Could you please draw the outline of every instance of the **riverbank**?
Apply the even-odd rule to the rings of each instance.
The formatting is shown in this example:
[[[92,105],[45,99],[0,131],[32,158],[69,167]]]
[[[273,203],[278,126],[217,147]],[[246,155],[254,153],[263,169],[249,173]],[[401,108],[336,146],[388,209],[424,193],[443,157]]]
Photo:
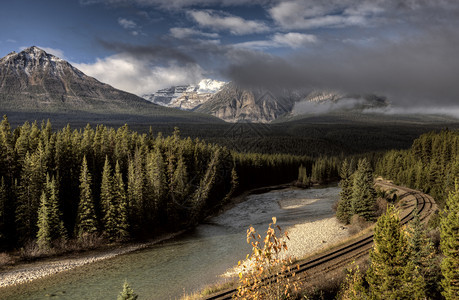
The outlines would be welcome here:
[[[288,233],[289,239],[286,240],[288,249],[285,255],[296,259],[300,259],[308,255],[342,241],[346,239],[350,236],[348,227],[343,225],[333,216],[314,221],[301,223],[282,229]],[[296,209],[302,207],[306,207],[317,203],[321,199],[315,198],[304,198],[302,199],[287,199],[278,201],[279,206],[284,210]],[[226,271],[222,276],[227,278],[236,277],[244,268],[236,266]],[[250,269],[250,262],[245,261],[246,269]],[[262,232],[258,232],[263,236]],[[326,195],[321,196],[326,198]]]
[[[173,238],[184,233],[186,229],[178,232],[166,234],[154,239],[144,242],[122,244],[114,247],[101,249],[96,249],[80,252],[66,254],[45,258],[40,258],[33,262],[20,261],[11,265],[3,266],[0,270],[0,288],[18,285],[73,269],[99,261],[108,259],[149,247],[162,242]],[[250,190],[232,198],[215,214],[205,219],[207,219],[223,213],[238,204],[245,201],[249,195],[279,189],[286,188],[291,185],[277,185]]]
[[[146,242],[126,245],[122,245],[116,248],[108,250],[96,250],[85,253],[74,255],[66,255],[65,258],[59,257],[47,259],[30,263],[22,263],[6,268],[0,272],[0,288],[26,283],[38,279],[82,266],[102,260],[108,259],[148,247],[172,238],[183,233],[184,231],[168,234]]]

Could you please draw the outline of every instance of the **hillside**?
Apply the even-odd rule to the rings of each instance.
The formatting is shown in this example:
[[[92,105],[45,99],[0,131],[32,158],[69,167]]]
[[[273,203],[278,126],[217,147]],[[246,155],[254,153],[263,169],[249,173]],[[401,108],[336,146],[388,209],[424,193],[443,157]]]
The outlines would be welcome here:
[[[108,114],[131,115],[139,115],[147,117],[168,117],[184,121],[199,121],[207,122],[217,121],[216,119],[208,116],[184,112],[155,105],[133,94],[116,89],[93,78],[86,75],[66,61],[48,53],[39,48],[33,46],[18,53],[13,52],[0,59],[0,113],[12,112],[33,113],[54,113],[63,114],[67,113],[78,114],[86,113],[107,115]]]

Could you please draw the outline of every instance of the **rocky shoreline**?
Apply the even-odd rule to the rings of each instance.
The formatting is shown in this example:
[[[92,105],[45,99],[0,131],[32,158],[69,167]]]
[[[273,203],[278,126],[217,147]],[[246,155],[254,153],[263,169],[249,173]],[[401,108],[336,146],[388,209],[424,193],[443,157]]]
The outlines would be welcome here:
[[[7,270],[0,271],[0,288],[8,287],[25,283],[47,276],[55,274],[99,261],[112,258],[124,254],[148,247],[161,242],[172,238],[184,232],[180,230],[180,232],[169,234],[148,242],[142,243],[138,243],[124,246],[114,249],[97,251],[97,254],[90,253],[81,254],[81,257],[73,258],[57,258],[47,261],[42,261],[31,263],[20,264]]]
[[[341,224],[336,217],[330,217],[315,221],[297,224],[286,229],[288,233],[289,239],[285,242],[287,242],[288,251],[284,254],[294,259],[300,259],[319,250],[323,249],[346,239],[350,236],[348,227]],[[319,200],[317,199],[290,199],[286,201],[280,201],[279,204],[283,209],[287,209],[298,206],[303,206],[311,204]],[[223,277],[234,277],[245,268],[241,266],[239,267],[235,267],[230,269],[221,276]],[[250,262],[244,261],[246,266],[245,270],[250,270]]]

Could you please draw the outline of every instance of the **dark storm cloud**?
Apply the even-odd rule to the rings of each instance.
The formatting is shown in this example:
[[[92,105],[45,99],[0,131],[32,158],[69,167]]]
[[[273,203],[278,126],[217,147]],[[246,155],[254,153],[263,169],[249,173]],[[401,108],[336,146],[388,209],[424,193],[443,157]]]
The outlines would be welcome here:
[[[459,33],[452,29],[431,29],[429,31],[406,37],[402,40],[378,40],[370,46],[363,47],[350,43],[344,43],[338,47],[324,44],[307,54],[298,54],[292,57],[284,58],[273,57],[267,60],[265,55],[257,59],[252,56],[244,62],[232,65],[227,70],[228,76],[236,82],[258,86],[282,86],[292,88],[315,88],[336,89],[352,93],[375,93],[388,95],[393,101],[409,104],[413,101],[435,104],[459,104]]]
[[[195,59],[191,56],[184,52],[179,50],[175,46],[171,45],[135,45],[123,43],[115,42],[111,42],[103,40],[97,41],[105,48],[114,52],[118,53],[122,53],[130,55],[142,60],[153,62],[169,61],[172,60],[182,64],[196,63]]]

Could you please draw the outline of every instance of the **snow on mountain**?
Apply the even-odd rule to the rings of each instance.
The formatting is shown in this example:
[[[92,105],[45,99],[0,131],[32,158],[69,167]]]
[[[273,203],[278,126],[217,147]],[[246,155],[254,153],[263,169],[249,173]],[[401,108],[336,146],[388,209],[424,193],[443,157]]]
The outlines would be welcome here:
[[[160,90],[155,93],[141,96],[145,99],[159,105],[177,108],[184,110],[192,110],[204,103],[213,95],[222,89],[226,82],[209,79],[202,79],[199,83],[194,85],[176,86]]]

